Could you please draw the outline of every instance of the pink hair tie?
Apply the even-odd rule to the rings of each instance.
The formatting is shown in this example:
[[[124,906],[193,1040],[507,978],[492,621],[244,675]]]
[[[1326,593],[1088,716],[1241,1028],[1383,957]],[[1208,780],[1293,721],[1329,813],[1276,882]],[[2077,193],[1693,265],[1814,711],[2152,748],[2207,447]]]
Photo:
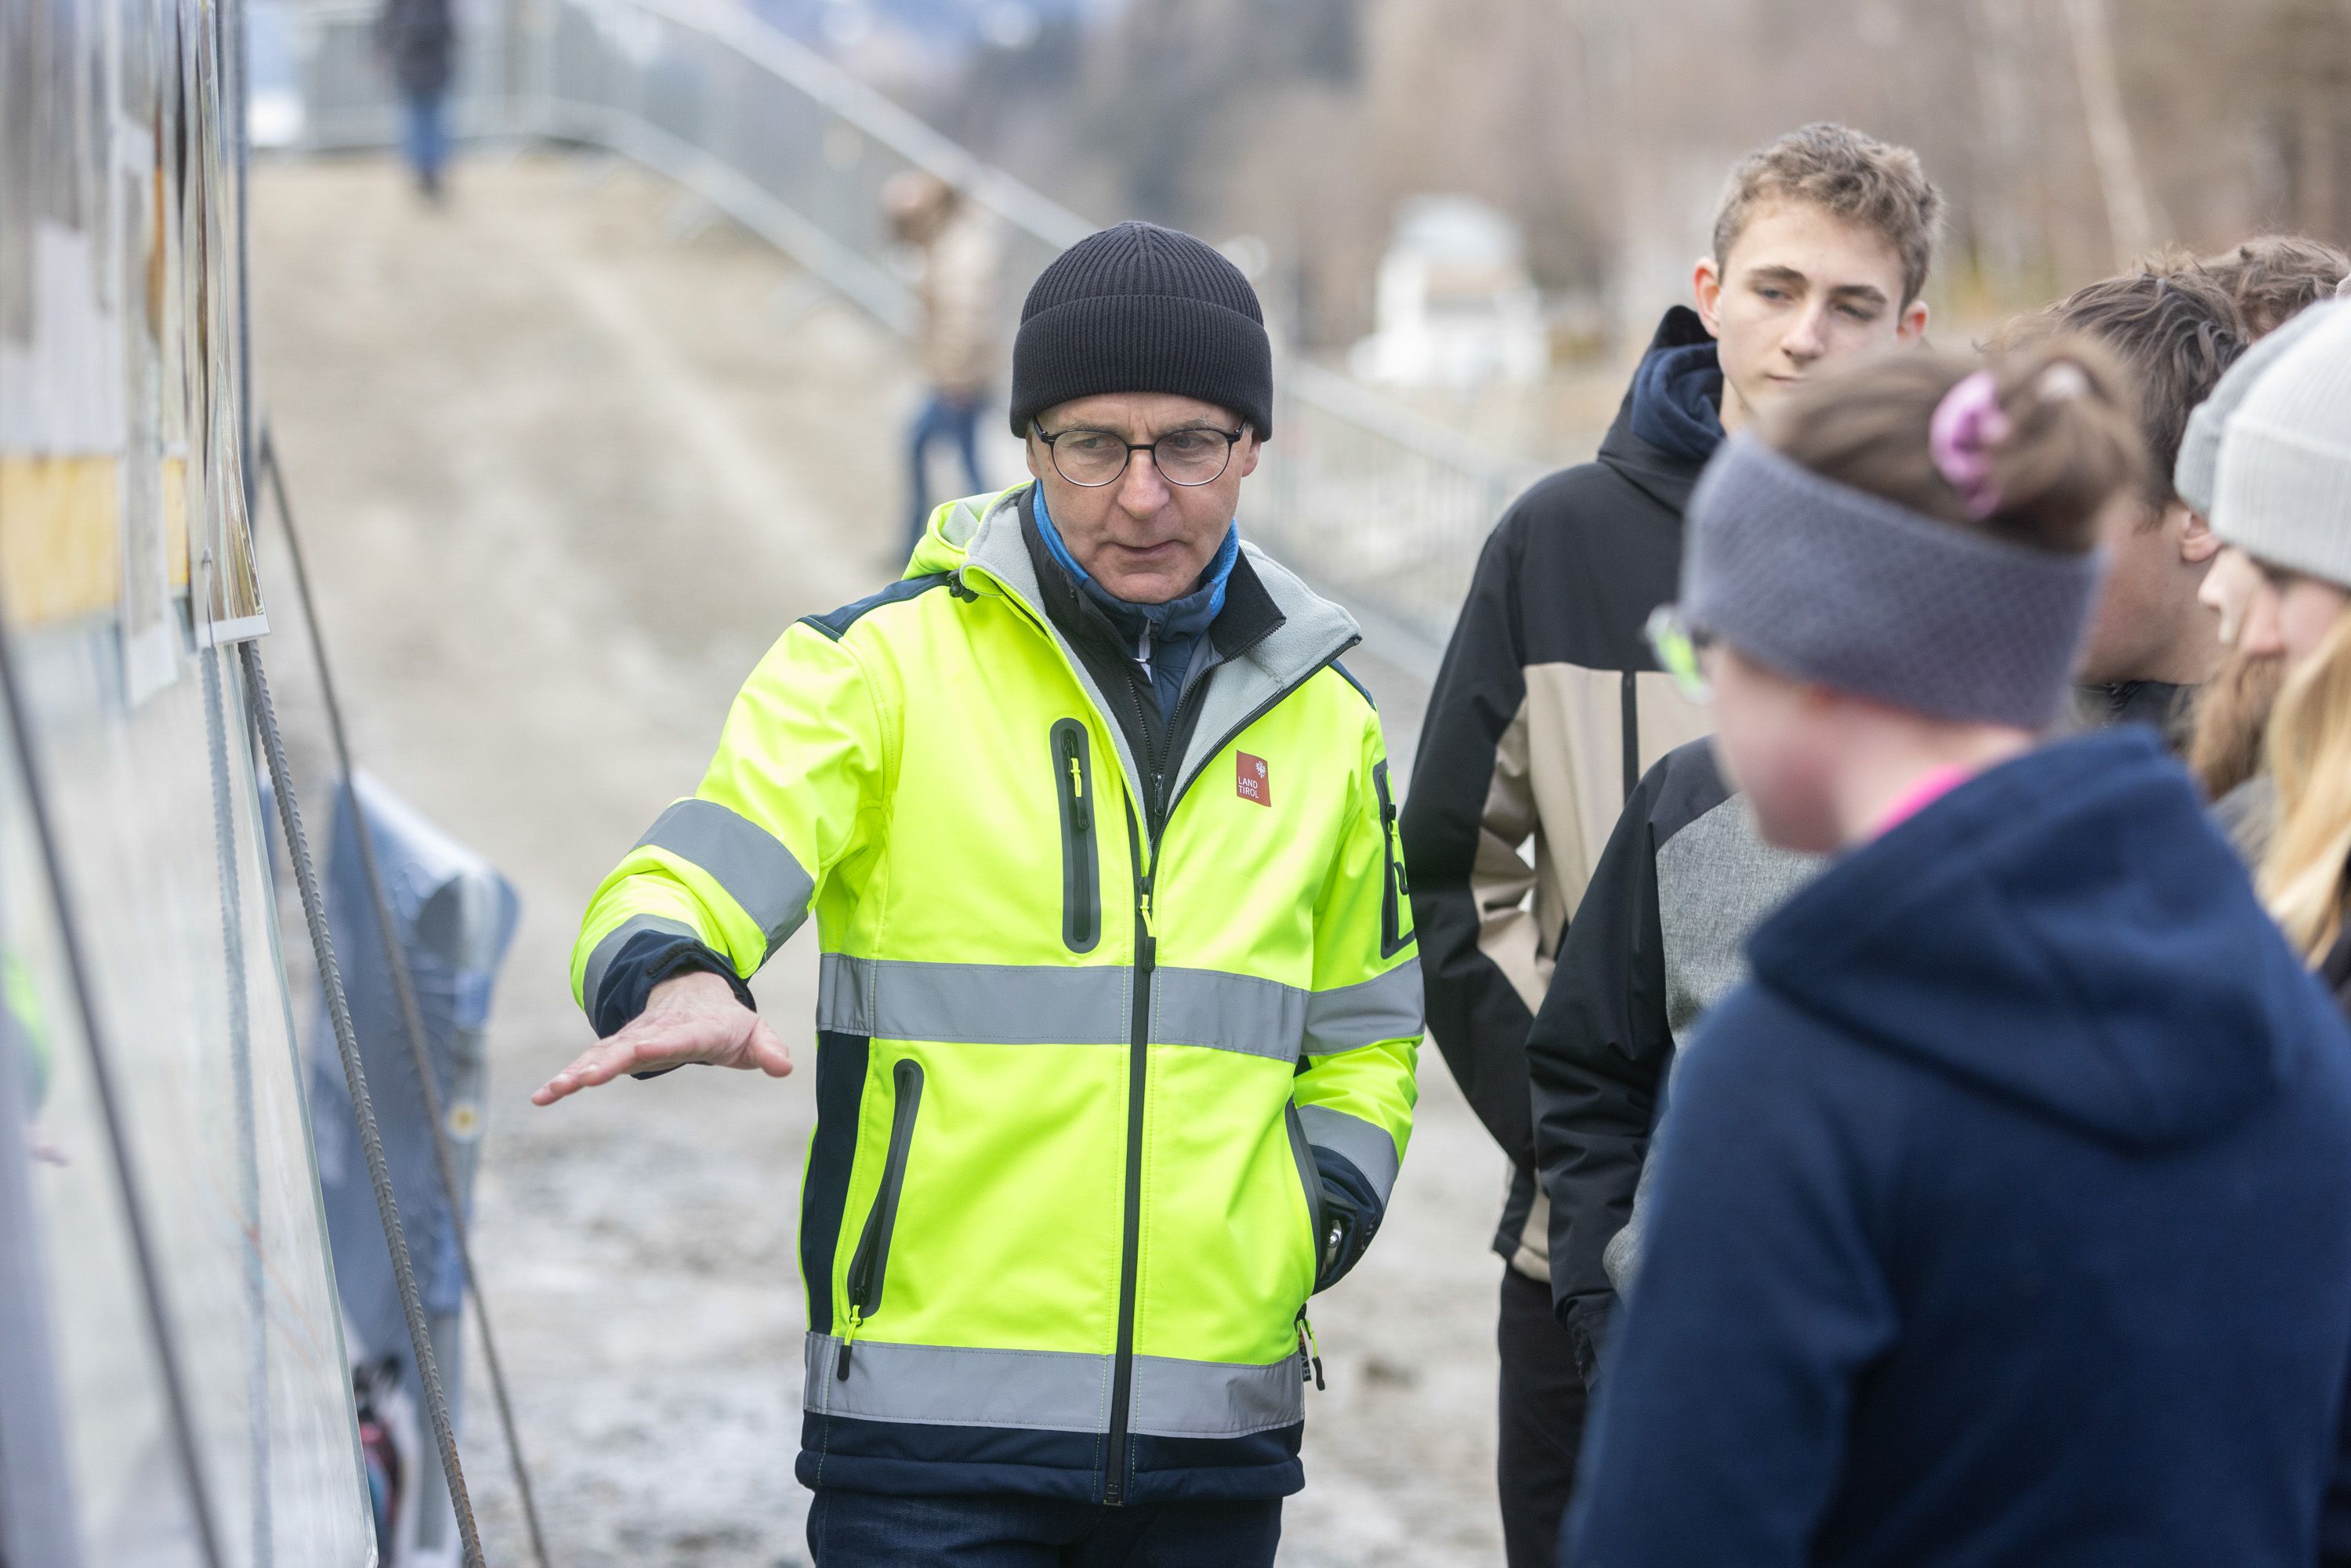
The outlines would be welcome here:
[[[1990,371],[1977,371],[1959,381],[1939,402],[1930,423],[1930,455],[1937,469],[1957,491],[1970,517],[1981,519],[1998,510],[2001,500],[1991,475],[1993,451],[2010,434],[2011,423],[2000,406],[1998,385]]]

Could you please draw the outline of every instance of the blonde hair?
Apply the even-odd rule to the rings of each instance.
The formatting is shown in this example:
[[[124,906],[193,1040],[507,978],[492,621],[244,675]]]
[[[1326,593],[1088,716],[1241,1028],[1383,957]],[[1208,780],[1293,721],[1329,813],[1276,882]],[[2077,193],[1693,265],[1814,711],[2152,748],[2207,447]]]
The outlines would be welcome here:
[[[2346,896],[2351,896],[2351,612],[2340,615],[2314,653],[2289,674],[2271,716],[2267,747],[2269,768],[2278,791],[2278,821],[2258,879],[2263,899],[2294,946],[2314,963],[2325,956],[2343,928]]]
[[[2231,649],[2214,675],[2195,690],[2192,732],[2185,760],[2210,800],[2217,801],[2262,772],[2271,715],[2284,678],[2284,659],[2273,653],[2252,654]]]

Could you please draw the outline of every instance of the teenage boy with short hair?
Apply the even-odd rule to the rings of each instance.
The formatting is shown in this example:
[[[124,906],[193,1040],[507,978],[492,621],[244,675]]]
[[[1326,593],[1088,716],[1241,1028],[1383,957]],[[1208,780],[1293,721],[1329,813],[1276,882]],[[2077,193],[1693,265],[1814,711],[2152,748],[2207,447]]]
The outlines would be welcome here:
[[[2086,723],[2146,722],[2177,742],[2182,692],[2210,677],[2221,653],[2214,614],[2198,601],[2198,591],[2220,544],[2204,519],[2181,498],[2171,480],[2189,416],[2245,349],[2249,335],[2230,288],[2199,267],[2147,267],[2087,286],[2051,308],[2020,323],[2014,337],[2047,333],[2092,337],[2117,356],[2137,390],[2139,426],[2152,459],[2146,506],[2134,516],[2125,507],[2109,514],[2107,573],[2078,674],[2083,694],[2078,714]]]
[[[1515,1174],[1494,1247],[1502,1256],[1499,1481],[1510,1568],[1552,1562],[1579,1443],[1589,1345],[1554,1315],[1553,1222],[1535,1176],[1526,1035],[1600,844],[1647,764],[1709,727],[1657,671],[1641,635],[1651,611],[1672,597],[1680,570],[1682,510],[1698,472],[1724,436],[1828,361],[1923,336],[1928,310],[1921,298],[1942,204],[1913,153],[1836,125],[1810,125],[1750,154],[1733,169],[1707,254],[1692,269],[1693,307],[1675,307],[1661,322],[1596,460],[1543,479],[1510,508],[1487,544],[1436,687],[1402,822],[1432,1030],[1471,1103],[1511,1160]]]

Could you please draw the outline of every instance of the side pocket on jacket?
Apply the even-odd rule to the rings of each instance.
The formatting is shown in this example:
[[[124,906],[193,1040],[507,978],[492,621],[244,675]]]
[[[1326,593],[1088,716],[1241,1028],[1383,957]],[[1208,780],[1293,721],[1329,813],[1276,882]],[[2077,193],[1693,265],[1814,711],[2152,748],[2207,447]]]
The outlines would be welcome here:
[[[1319,1288],[1330,1242],[1325,1221],[1321,1176],[1294,1101],[1285,1105],[1285,1122],[1293,1158],[1303,1191],[1309,1216],[1313,1270],[1313,1288]]]
[[[881,1182],[851,1262],[847,1281],[848,1313],[837,1364],[837,1378],[845,1381],[849,1375],[852,1348],[857,1333],[881,1308],[890,1249],[924,1083],[921,1063],[910,1058],[899,1060],[893,1067],[894,1099],[891,1133]]]

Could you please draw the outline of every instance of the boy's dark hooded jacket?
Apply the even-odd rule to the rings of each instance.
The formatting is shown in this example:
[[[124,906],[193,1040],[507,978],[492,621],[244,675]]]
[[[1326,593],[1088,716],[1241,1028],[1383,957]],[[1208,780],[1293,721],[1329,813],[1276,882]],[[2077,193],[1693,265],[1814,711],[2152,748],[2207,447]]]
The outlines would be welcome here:
[[[1680,1564],[2296,1566],[2321,1561],[2321,1499],[2335,1460],[2351,1328],[2351,1034],[2257,904],[2243,871],[2152,735],[2136,727],[2054,745],[1974,779],[1832,866],[1762,925],[1749,946],[1753,976],[1706,1020],[1666,1111],[1646,1261],[1603,1375],[1568,1560],[1598,1568]]]
[[[1708,720],[1657,671],[1642,631],[1655,607],[1673,598],[1681,566],[1684,506],[1707,458],[1719,441],[1720,374],[1712,340],[1693,310],[1678,306],[1666,313],[1594,460],[1541,479],[1513,504],[1488,538],[1432,695],[1399,827],[1420,943],[1429,1030],[1472,1107],[1512,1162],[1515,1173],[1494,1246],[1524,1276],[1545,1280],[1548,1226],[1535,1183],[1525,1041],[1565,928],[1613,823],[1644,770],[1668,749],[1708,732]]]

